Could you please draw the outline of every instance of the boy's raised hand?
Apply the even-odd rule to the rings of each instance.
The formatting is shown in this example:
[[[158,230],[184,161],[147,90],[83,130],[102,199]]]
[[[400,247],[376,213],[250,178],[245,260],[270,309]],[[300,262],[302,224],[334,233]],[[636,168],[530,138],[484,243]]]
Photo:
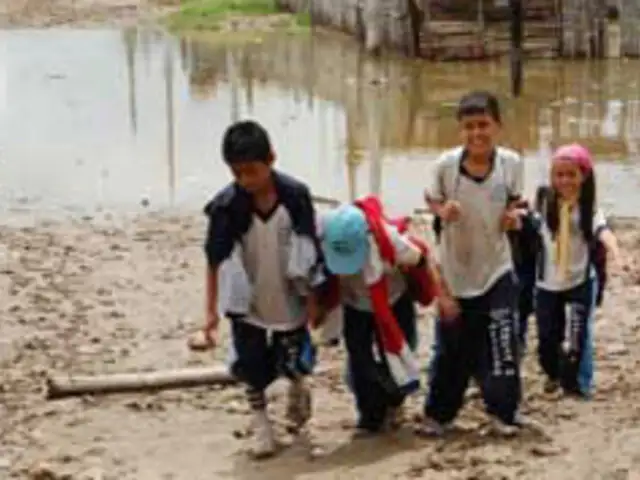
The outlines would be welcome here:
[[[501,220],[501,226],[504,231],[513,230],[518,230],[522,228],[522,219],[527,213],[527,209],[517,208],[508,208],[503,214]]]
[[[458,220],[460,218],[462,211],[460,203],[456,201],[452,200],[448,200],[442,204],[438,210],[437,214],[441,217],[443,221],[450,222]]]

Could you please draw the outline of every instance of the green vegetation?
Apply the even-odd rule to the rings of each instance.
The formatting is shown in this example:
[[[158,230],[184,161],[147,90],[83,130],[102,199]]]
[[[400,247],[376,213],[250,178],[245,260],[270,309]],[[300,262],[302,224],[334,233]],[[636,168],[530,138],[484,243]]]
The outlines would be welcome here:
[[[177,11],[169,15],[166,22],[171,29],[183,31],[188,30],[283,30],[305,29],[311,24],[307,14],[296,14],[292,15],[283,13],[278,10],[275,0],[184,0]]]

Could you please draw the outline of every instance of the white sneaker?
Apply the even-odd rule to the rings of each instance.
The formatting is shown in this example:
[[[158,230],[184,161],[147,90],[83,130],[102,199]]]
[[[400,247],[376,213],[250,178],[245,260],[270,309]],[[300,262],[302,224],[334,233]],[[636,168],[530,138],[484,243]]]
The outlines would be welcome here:
[[[532,433],[540,435],[545,437],[548,436],[546,431],[543,425],[539,422],[530,417],[523,415],[519,412],[514,415],[514,423],[518,428],[522,430],[526,430]]]
[[[311,393],[305,382],[302,380],[291,382],[288,393],[288,403],[286,415],[288,420],[291,424],[292,428],[296,431],[300,430],[307,423],[311,416],[312,404]]]
[[[451,427],[453,423],[440,423],[431,418],[426,417],[417,428],[416,432],[419,436],[435,438],[442,437]]]
[[[260,459],[269,457],[275,454],[277,446],[272,425],[267,415],[266,411],[255,412],[254,425],[254,445],[251,451],[252,454],[255,458]]]
[[[503,437],[507,437],[507,438],[516,436],[520,432],[520,427],[514,420],[514,424],[508,424],[504,422],[500,419],[491,415],[489,425],[489,432],[497,436]]]

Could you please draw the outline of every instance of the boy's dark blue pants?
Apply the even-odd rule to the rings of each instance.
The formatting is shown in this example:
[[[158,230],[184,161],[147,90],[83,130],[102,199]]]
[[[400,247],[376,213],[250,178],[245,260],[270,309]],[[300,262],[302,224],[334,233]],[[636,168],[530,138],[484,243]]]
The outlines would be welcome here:
[[[399,393],[384,361],[374,355],[374,350],[379,349],[380,343],[373,313],[344,306],[344,314],[343,333],[348,356],[348,371],[350,386],[354,394],[359,415],[359,423],[361,427],[374,431],[379,429],[382,425],[389,407],[395,407],[401,405],[405,398],[405,394]],[[417,339],[416,313],[414,304],[409,295],[405,294],[397,300],[393,307],[394,314],[401,328],[410,347],[415,350]]]
[[[464,403],[465,392],[472,375],[479,380],[487,412],[508,424],[513,423],[521,397],[521,388],[517,318],[518,288],[514,274],[510,272],[499,279],[486,294],[474,298],[458,299],[461,310],[461,316],[453,321],[437,321],[436,344],[435,352],[430,368],[430,384],[425,406],[425,415],[441,423],[447,423],[453,420]]]
[[[232,374],[248,386],[251,391],[260,392],[267,388],[278,376],[285,376],[293,380],[299,377],[311,374],[315,364],[315,351],[307,328],[303,327],[289,331],[268,331],[263,328],[247,323],[240,318],[232,318],[231,325],[230,365]]]
[[[580,285],[567,291],[554,292],[541,289],[536,289],[536,315],[539,339],[538,348],[538,358],[542,369],[549,378],[560,382],[565,391],[588,397],[591,392],[593,380],[593,321],[597,288],[597,280],[593,277]],[[568,348],[563,347],[566,340]]]

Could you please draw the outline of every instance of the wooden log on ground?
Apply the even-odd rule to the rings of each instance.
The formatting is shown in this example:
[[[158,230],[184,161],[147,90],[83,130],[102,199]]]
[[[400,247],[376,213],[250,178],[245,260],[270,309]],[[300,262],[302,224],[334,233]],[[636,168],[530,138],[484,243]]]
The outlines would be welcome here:
[[[58,399],[72,396],[150,391],[163,389],[184,388],[207,385],[231,385],[237,381],[229,372],[226,366],[215,366],[159,371],[105,374],[101,375],[51,375],[46,380],[46,399]]]
[[[229,386],[237,383],[237,379],[229,373],[228,368],[222,365],[207,367],[194,367],[170,370],[142,372],[120,373],[97,375],[51,375],[47,377],[45,395],[48,400],[60,399],[74,396],[91,395],[101,395],[132,392],[144,392],[211,385]],[[315,369],[315,374],[323,374],[329,370],[325,367]]]

